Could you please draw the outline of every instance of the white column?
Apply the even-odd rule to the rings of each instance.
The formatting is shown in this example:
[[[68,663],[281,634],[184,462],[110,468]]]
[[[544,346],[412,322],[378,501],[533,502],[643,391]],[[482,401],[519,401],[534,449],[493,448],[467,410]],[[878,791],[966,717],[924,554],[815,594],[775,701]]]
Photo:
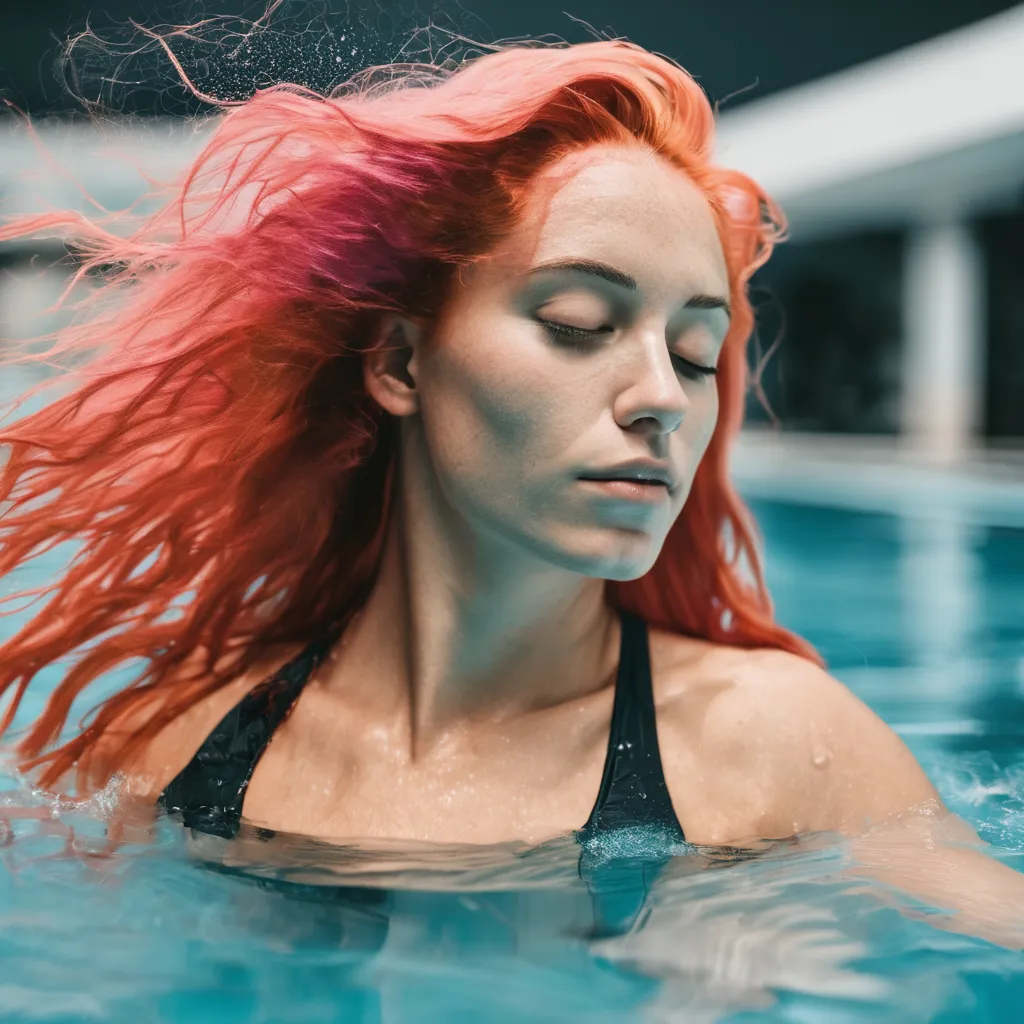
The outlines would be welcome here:
[[[905,445],[934,462],[955,462],[977,444],[983,406],[985,335],[984,292],[984,261],[981,249],[967,223],[950,217],[912,229],[908,238],[904,271],[904,340],[901,423]]]

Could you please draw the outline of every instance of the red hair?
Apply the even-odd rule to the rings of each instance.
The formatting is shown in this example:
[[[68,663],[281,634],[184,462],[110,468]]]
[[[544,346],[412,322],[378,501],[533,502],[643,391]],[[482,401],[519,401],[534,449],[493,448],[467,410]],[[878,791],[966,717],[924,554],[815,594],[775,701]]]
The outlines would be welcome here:
[[[676,64],[623,41],[505,46],[451,70],[419,66],[361,75],[330,97],[282,84],[222,112],[210,140],[160,212],[124,237],[71,212],[21,218],[0,229],[0,241],[52,234],[73,240],[83,257],[74,279],[97,274],[107,278],[86,300],[91,314],[61,333],[46,356],[26,354],[11,362],[83,356],[70,392],[0,432],[10,456],[0,473],[0,577],[65,540],[85,542],[57,583],[7,599],[53,592],[50,602],[0,648],[0,694],[9,694],[0,733],[8,729],[26,688],[41,668],[89,643],[17,744],[23,769],[43,766],[40,784],[52,787],[73,767],[79,794],[104,784],[178,714],[251,667],[273,645],[308,641],[321,630],[340,630],[365,600],[375,579],[391,502],[394,425],[364,390],[361,366],[377,319],[388,310],[426,318],[436,317],[455,269],[485,256],[520,212],[536,173],[568,152],[596,143],[642,144],[684,170],[708,198],[727,258],[733,314],[719,368],[720,418],[687,502],[652,570],[638,581],[608,583],[609,601],[661,627],[734,645],[776,647],[819,660],[808,643],[774,622],[750,516],[727,479],[727,454],[741,422],[748,379],[746,344],[754,323],[746,285],[784,231],[783,214],[754,181],[711,163],[714,115],[702,89]],[[136,679],[101,703],[72,738],[59,743],[73,700],[97,677],[134,657],[146,666]],[[97,757],[97,740],[128,722],[114,751]]]

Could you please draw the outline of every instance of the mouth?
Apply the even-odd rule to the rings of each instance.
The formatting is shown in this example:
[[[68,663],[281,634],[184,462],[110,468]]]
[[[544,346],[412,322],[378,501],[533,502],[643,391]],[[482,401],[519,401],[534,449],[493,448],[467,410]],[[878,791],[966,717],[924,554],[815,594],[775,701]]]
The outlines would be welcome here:
[[[627,501],[653,505],[658,505],[668,500],[670,488],[668,484],[662,480],[635,476],[609,477],[585,477],[579,478],[588,488],[602,493],[608,497]]]
[[[673,490],[677,482],[670,466],[666,463],[648,459],[638,459],[616,465],[586,470],[578,475],[583,481],[633,484],[643,487],[660,487],[667,491]]]

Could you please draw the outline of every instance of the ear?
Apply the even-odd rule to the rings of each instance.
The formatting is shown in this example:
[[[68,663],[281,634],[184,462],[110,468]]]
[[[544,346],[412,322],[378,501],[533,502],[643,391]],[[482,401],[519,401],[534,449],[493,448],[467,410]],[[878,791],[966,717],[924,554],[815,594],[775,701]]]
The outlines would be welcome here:
[[[419,399],[416,382],[417,356],[423,333],[419,325],[395,313],[387,313],[380,319],[373,346],[364,359],[363,369],[365,386],[377,403],[386,411],[396,416],[409,416],[419,411]]]

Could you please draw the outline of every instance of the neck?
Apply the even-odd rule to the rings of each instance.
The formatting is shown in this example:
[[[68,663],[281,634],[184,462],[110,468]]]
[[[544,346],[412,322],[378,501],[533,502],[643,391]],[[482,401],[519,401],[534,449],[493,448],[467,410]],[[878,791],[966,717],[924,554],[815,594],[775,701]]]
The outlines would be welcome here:
[[[408,720],[412,755],[424,754],[469,720],[505,719],[571,701],[603,687],[614,674],[618,648],[618,617],[605,603],[603,581],[560,569],[501,538],[474,530],[445,503],[423,459],[412,459],[408,444],[403,446],[395,505],[374,590],[346,637],[343,671],[347,685],[360,687],[360,699],[372,703],[381,715]]]

